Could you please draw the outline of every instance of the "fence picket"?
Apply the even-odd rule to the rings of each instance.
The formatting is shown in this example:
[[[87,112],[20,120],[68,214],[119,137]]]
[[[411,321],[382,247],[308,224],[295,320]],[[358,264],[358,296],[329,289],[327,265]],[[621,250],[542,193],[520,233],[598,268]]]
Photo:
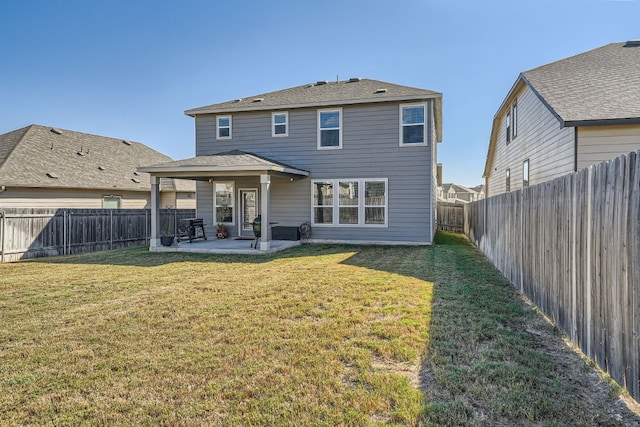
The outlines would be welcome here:
[[[51,209],[2,208],[2,215],[2,247],[0,247],[0,261],[6,261],[69,254],[73,254],[144,245],[148,244],[150,232],[149,209],[120,210],[100,209],[71,209],[67,210]],[[162,209],[160,213],[161,229],[165,222],[176,223],[179,219],[195,216],[196,212],[192,209]]]
[[[472,204],[465,208],[463,229],[470,239],[504,275],[545,313],[589,357],[608,373],[636,399],[640,398],[640,151],[593,166],[563,177],[518,191],[498,195]]]

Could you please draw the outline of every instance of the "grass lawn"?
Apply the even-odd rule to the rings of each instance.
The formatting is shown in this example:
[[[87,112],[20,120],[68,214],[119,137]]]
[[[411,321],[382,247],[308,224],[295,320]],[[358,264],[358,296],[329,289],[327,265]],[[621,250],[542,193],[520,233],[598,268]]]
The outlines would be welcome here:
[[[582,385],[571,382],[539,343],[542,335],[561,340],[464,238],[444,233],[435,247],[302,246],[271,256],[227,256],[147,253],[146,249],[123,250],[0,265],[0,425],[297,425],[549,425],[618,425],[613,417],[607,418],[607,405],[617,399],[617,393],[609,391],[601,413],[595,412]]]

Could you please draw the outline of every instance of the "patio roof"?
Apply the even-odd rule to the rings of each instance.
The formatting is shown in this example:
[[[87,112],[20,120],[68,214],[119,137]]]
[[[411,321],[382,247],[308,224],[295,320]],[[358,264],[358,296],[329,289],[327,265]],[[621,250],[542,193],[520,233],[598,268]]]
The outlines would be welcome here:
[[[161,177],[177,177],[191,179],[201,179],[216,176],[234,175],[239,176],[248,176],[264,174],[281,175],[293,178],[309,176],[309,172],[304,170],[251,153],[238,150],[234,150],[211,155],[197,156],[192,158],[158,164],[139,168],[139,172],[144,172]]]

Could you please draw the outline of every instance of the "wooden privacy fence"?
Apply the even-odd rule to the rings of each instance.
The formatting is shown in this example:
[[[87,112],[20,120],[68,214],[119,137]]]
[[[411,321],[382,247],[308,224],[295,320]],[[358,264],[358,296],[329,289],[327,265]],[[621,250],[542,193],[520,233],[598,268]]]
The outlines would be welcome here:
[[[150,222],[151,214],[149,209],[26,209],[0,208],[0,262],[13,261],[21,259],[81,253],[144,245],[149,243],[151,228]],[[177,229],[178,219],[196,216],[194,209],[163,209],[160,213],[160,229]]]
[[[627,155],[536,186],[492,197],[465,207],[465,232],[476,245],[510,281],[526,295],[589,357],[608,373],[636,399],[640,401],[640,152]]]
[[[464,232],[464,205],[452,203],[438,202],[437,205],[437,229],[439,230],[450,231],[460,233]]]

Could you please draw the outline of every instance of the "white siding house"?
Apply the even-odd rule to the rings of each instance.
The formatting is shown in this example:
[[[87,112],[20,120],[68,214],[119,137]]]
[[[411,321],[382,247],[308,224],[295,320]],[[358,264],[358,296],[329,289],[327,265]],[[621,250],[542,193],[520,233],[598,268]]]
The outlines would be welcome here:
[[[640,149],[640,42],[612,43],[611,44],[522,73],[512,87],[494,117],[484,174],[487,197],[546,181],[591,165]]]

